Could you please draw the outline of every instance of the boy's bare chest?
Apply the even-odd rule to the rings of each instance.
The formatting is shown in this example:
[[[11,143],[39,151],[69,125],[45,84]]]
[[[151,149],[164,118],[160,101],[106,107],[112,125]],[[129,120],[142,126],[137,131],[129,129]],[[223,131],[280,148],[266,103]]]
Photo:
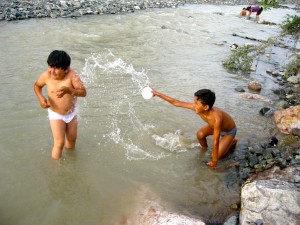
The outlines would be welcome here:
[[[72,87],[72,84],[71,79],[67,79],[59,80],[49,79],[47,83],[47,87],[48,91],[56,91],[60,90],[60,88],[64,86],[67,87]]]

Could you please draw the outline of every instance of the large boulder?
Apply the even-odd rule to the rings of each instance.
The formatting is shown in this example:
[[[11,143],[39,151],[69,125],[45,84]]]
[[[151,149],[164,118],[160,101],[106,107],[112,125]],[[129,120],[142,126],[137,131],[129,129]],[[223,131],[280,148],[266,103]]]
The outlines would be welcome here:
[[[292,130],[295,129],[300,129],[300,105],[296,106],[294,106],[287,109],[280,110],[275,112],[274,115],[275,123],[278,129],[283,133],[288,134],[292,134]]]
[[[251,178],[243,185],[241,193],[241,208],[239,220],[240,220],[240,225],[259,224],[264,224],[281,225],[285,224],[290,225],[295,225],[300,224],[300,194],[299,189],[300,175],[300,168],[296,167],[290,167],[285,169],[281,169],[276,166],[271,169],[263,172],[254,177]]]
[[[121,220],[119,224],[126,225],[206,225],[200,218],[195,218],[176,212],[172,211],[172,210],[165,207],[162,200],[154,193],[151,190],[147,185],[141,185],[138,190],[133,201],[137,203],[137,207],[134,211],[133,209],[130,214],[124,216]]]

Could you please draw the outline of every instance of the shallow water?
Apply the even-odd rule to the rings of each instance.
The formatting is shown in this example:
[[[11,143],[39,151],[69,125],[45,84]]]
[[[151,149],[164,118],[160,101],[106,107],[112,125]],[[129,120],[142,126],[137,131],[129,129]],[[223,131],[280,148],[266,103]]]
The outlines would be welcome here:
[[[120,220],[136,210],[136,206],[145,199],[135,198],[141,186],[145,186],[162,199],[166,207],[178,212],[200,218],[209,222],[221,222],[232,213],[229,206],[239,200],[239,187],[228,178],[232,171],[226,167],[230,160],[222,159],[216,172],[206,168],[204,161],[209,159],[210,151],[202,154],[194,134],[205,123],[190,111],[173,107],[160,99],[144,100],[141,95],[142,87],[149,86],[183,101],[193,101],[194,92],[202,88],[209,88],[215,91],[217,96],[216,104],[232,115],[237,123],[239,143],[236,152],[246,143],[268,139],[274,127],[271,118],[261,117],[257,111],[268,103],[244,99],[233,89],[238,86],[246,88],[249,79],[256,79],[265,85],[260,95],[275,99],[271,89],[277,87],[273,79],[264,72],[272,63],[261,58],[256,71],[247,78],[225,72],[221,63],[230,53],[230,46],[233,42],[241,45],[249,41],[231,35],[233,33],[265,39],[279,33],[279,27],[263,25],[237,17],[241,6],[188,5],[176,9],[156,9],[121,15],[88,16],[76,19],[35,19],[24,21],[0,23],[0,63],[1,87],[0,154],[0,224],[10,225],[55,224],[83,224],[87,225],[106,224],[117,224]],[[78,100],[79,114],[78,143],[75,152],[64,152],[62,160],[52,161],[50,155],[52,138],[46,111],[40,108],[33,90],[33,84],[41,72],[47,68],[46,61],[48,54],[55,49],[63,49],[71,55],[73,68],[80,74],[88,90],[88,96]],[[292,9],[273,9],[262,13],[261,19],[279,23],[285,14],[296,14]],[[279,56],[274,56],[273,61],[284,63],[286,59],[286,51],[274,48],[273,52],[280,52]]]

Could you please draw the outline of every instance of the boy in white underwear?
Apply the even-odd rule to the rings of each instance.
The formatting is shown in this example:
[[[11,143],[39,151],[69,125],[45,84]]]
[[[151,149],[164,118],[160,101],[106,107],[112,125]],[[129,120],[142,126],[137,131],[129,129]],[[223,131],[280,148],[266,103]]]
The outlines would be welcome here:
[[[230,115],[217,107],[213,106],[216,98],[215,93],[208,89],[202,89],[197,91],[194,95],[194,102],[183,102],[168,96],[159,92],[155,90],[152,90],[153,95],[159,97],[175,106],[189,109],[193,111],[203,119],[207,124],[207,125],[201,128],[197,133],[197,137],[200,144],[202,148],[202,150],[206,151],[208,147],[206,137],[213,134],[213,147],[211,156],[212,160],[206,164],[211,170],[216,168],[219,158],[224,157],[228,152],[231,148],[235,146],[238,140],[235,136],[237,132],[236,124]]]
[[[52,159],[61,159],[63,147],[70,149],[74,149],[75,147],[77,135],[77,114],[76,103],[77,97],[86,97],[86,90],[79,76],[74,70],[70,68],[71,60],[70,56],[65,51],[53,50],[48,57],[47,64],[48,62],[48,69],[42,73],[34,85],[34,90],[37,97],[42,108],[48,108],[48,115],[54,140],[54,144],[52,150]],[[43,86],[47,86],[47,92],[48,98],[44,97],[42,90]]]

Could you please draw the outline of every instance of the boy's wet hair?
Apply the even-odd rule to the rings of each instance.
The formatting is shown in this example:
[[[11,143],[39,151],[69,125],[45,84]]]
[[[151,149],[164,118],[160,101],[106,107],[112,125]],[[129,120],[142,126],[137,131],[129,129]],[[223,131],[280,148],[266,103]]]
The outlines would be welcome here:
[[[215,94],[215,93],[208,89],[202,89],[195,92],[194,96],[198,98],[196,99],[201,101],[201,102],[204,106],[207,105],[210,107],[208,108],[212,108],[215,102],[216,97]]]
[[[48,57],[47,62],[50,67],[60,68],[64,70],[65,70],[70,66],[71,62],[71,58],[65,51],[55,50],[53,51],[52,51]]]

